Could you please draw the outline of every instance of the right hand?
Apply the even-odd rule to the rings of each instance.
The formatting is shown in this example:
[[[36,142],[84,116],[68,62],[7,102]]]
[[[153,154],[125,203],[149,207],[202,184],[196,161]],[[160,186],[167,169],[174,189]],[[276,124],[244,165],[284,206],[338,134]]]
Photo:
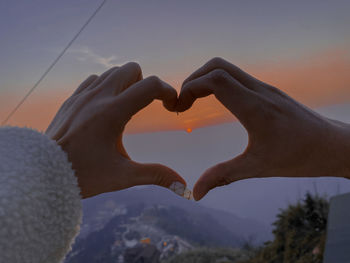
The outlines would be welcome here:
[[[328,176],[349,177],[350,171],[350,164],[349,160],[350,152],[350,130],[349,125],[323,117],[305,106],[299,103],[278,89],[255,78],[228,62],[220,58],[214,58],[195,72],[184,81],[176,110],[180,112],[189,109],[196,99],[213,94],[230,111],[234,114],[246,129],[249,137],[248,146],[242,154],[228,161],[216,165],[208,169],[198,180],[193,191],[194,199],[199,200],[210,190],[218,186],[226,185],[239,180],[250,178],[275,177],[309,177]]]

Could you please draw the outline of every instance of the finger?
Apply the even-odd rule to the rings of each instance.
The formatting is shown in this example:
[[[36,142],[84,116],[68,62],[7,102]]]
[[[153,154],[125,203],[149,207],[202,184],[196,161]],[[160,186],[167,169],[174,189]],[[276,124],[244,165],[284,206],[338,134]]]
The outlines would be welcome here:
[[[183,85],[212,71],[216,69],[221,69],[226,71],[227,72],[234,78],[239,82],[248,88],[254,90],[259,90],[259,87],[264,83],[245,72],[243,70],[236,66],[221,58],[217,57],[212,59],[203,66],[189,76],[183,83]]]
[[[130,160],[131,159],[127,152],[126,151],[126,150],[123,144],[123,133],[121,133],[118,138],[116,144],[117,151],[125,158]]]
[[[98,77],[97,75],[91,75],[84,81],[83,81],[75,91],[73,94],[73,96],[78,94],[83,91],[83,90],[91,85]]]
[[[136,62],[130,62],[115,70],[106,77],[104,81],[95,88],[101,90],[107,95],[118,95],[130,86],[136,82],[142,79],[142,74],[141,67]]]
[[[115,101],[115,109],[119,111],[114,114],[120,115],[120,109],[122,109],[122,113],[127,121],[132,116],[155,100],[156,99],[162,100],[164,107],[171,111],[175,108],[177,101],[177,91],[168,84],[158,78],[159,77],[152,76],[140,81],[139,81],[131,86],[117,97]]]
[[[167,188],[173,191],[177,194],[181,196],[185,195],[186,185],[186,181],[177,173],[173,170],[163,165],[159,164],[143,164],[131,161],[129,161],[129,168],[128,170],[130,174],[128,177],[129,178],[130,186],[143,185],[156,185]],[[175,190],[172,186],[177,184],[177,188]]]
[[[119,69],[119,67],[113,67],[111,68],[106,71],[99,77],[95,80],[91,84],[88,88],[87,90],[90,90],[101,84],[111,73]]]
[[[251,118],[254,111],[259,100],[258,94],[246,88],[225,71],[220,69],[217,69],[206,74],[185,84],[182,88],[176,108],[177,111],[181,112],[190,108],[196,99],[207,96],[213,93],[219,101],[228,109],[241,121],[243,125],[247,124]]]
[[[244,155],[240,155],[232,160],[221,163],[214,166],[205,171],[201,177],[197,181],[193,189],[193,193],[194,199],[198,201],[204,197],[210,190],[216,187],[227,185],[235,181],[250,178],[254,175],[253,167]]]
[[[245,97],[248,90],[237,81],[229,75],[226,71],[220,69],[216,69],[187,83],[182,87],[177,106],[177,110],[182,112],[190,108],[196,99],[208,96],[209,94],[219,95],[221,91],[226,93],[226,95],[235,95],[234,101],[237,101]]]

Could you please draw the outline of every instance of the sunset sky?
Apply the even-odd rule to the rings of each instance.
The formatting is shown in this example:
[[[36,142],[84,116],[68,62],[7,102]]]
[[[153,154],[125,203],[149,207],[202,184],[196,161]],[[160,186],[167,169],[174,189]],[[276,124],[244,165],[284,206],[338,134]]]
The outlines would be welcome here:
[[[39,87],[12,118],[8,124],[34,127],[44,131],[62,103],[89,74],[100,74],[114,65],[121,65],[128,61],[137,61],[142,67],[144,76],[157,75],[179,90],[182,82],[189,74],[213,57],[220,56],[241,67],[261,80],[273,84],[310,107],[317,107],[350,102],[350,1],[343,0],[331,1],[231,1],[118,1],[110,0],[95,18]],[[11,110],[32,86],[101,2],[89,0],[35,1],[0,1],[0,122],[4,119]],[[198,101],[191,110],[179,115],[167,112],[157,102],[135,116],[127,128],[132,133],[152,131],[194,129],[205,126],[234,120],[232,115],[211,97]]]

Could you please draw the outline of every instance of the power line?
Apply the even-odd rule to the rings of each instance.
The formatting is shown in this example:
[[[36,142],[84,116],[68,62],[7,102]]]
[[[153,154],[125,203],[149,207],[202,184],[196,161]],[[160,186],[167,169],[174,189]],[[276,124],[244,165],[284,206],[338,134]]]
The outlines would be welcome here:
[[[14,114],[25,101],[38,86],[46,76],[52,69],[73,43],[92,20],[104,5],[107,1],[108,0],[103,0],[103,1],[83,25],[80,29],[75,35],[72,39],[61,52],[58,56],[51,64],[34,85],[23,98],[9,114],[2,122],[1,125],[5,125],[8,121]]]

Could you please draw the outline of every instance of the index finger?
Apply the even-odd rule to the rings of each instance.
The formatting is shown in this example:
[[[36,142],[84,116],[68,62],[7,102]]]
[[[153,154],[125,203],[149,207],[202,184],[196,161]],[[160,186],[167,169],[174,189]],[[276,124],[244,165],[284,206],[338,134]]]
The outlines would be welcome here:
[[[190,75],[183,83],[183,86],[189,82],[210,72],[216,69],[221,69],[227,72],[228,73],[239,82],[248,88],[251,89],[255,90],[256,89],[258,85],[262,84],[263,83],[259,80],[250,75],[238,67],[223,59],[218,57],[212,59],[203,66]]]
[[[142,79],[142,71],[140,65],[134,62],[129,62],[118,68],[109,73],[105,78],[100,84],[96,86],[96,89],[104,92],[108,96],[113,95],[117,95],[122,92],[129,87],[129,86]]]
[[[165,108],[169,110],[174,110],[177,102],[177,91],[167,83],[154,76],[152,76],[137,82],[124,91],[116,98],[115,102],[116,108],[119,112],[120,116],[120,109],[125,118],[128,119],[151,103],[156,99],[161,100]]]
[[[256,107],[260,101],[258,94],[248,89],[226,72],[220,69],[217,69],[209,73],[193,80],[185,84],[182,88],[176,109],[178,112],[182,112],[190,108],[196,99],[207,96],[213,93],[217,99],[230,111],[231,111],[247,129],[250,122],[251,123],[255,113]]]

